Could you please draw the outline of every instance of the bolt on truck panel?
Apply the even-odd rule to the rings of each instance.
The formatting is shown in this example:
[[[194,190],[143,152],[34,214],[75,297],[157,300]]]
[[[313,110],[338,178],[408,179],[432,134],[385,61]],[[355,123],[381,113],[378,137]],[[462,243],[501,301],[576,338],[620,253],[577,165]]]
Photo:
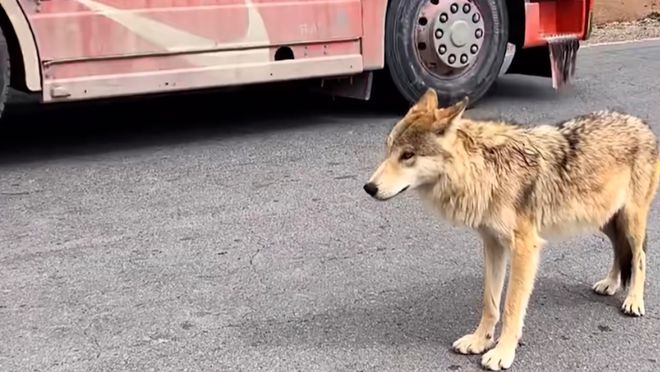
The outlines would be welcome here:
[[[436,86],[438,91],[451,90],[452,84],[442,85],[455,77],[487,69],[495,71],[502,61],[507,44],[515,45],[516,56],[511,68],[517,72],[549,76],[562,80],[569,77],[571,66],[551,65],[548,45],[555,45],[555,54],[574,59],[575,43],[587,37],[593,0],[528,1],[466,0],[118,0],[3,0],[0,4],[8,20],[2,24],[4,34],[16,43],[8,42],[14,72],[19,73],[27,90],[40,92],[43,102],[76,100],[310,78],[333,79],[352,77],[340,81],[349,86],[368,81],[369,85],[360,87],[360,95],[345,87],[336,91],[351,96],[368,96],[371,79],[360,79],[372,71],[389,67],[390,75],[397,74],[397,63],[418,64],[421,75],[404,78],[427,86]],[[540,72],[519,67],[539,62],[522,52],[541,48],[547,57]],[[402,87],[399,81],[398,88],[409,100],[421,87]],[[414,41],[414,46],[407,55],[395,55]],[[472,94],[466,85],[454,94]],[[506,35],[503,46],[492,35]],[[494,40],[498,42],[497,48],[488,46]],[[403,77],[392,76],[395,82]]]

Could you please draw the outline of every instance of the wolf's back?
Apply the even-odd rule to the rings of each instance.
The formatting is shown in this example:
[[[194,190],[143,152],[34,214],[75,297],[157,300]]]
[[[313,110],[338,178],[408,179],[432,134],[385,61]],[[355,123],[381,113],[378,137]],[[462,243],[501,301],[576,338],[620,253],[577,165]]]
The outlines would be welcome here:
[[[605,165],[612,161],[616,164],[627,164],[646,167],[657,168],[658,156],[658,139],[648,124],[638,117],[611,111],[600,111],[578,117],[560,124],[558,129],[567,141],[569,146],[569,152],[594,165],[600,164]],[[647,172],[651,170],[647,168]]]

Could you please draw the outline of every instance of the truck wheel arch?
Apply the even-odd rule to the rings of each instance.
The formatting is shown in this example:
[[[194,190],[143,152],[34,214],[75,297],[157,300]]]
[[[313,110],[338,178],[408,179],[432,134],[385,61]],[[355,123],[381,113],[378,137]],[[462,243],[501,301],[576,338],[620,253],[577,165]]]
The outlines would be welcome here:
[[[10,56],[12,64],[12,87],[30,91],[37,92],[42,90],[42,78],[39,55],[35,39],[27,19],[17,0],[3,0],[0,4],[0,25],[4,33],[10,48]]]

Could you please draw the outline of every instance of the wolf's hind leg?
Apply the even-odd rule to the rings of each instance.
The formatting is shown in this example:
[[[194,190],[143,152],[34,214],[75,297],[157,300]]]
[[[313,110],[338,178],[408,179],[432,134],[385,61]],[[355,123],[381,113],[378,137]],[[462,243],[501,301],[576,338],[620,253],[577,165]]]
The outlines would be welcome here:
[[[645,206],[631,205],[626,205],[623,210],[623,213],[619,220],[619,224],[628,239],[631,251],[630,259],[622,262],[630,268],[630,286],[628,290],[627,296],[622,306],[622,310],[625,314],[633,316],[641,316],[645,314],[644,301],[644,290],[646,275],[646,231],[649,208]],[[622,275],[622,280],[625,284],[626,280]]]
[[[609,239],[612,245],[613,251],[613,260],[612,265],[608,274],[605,278],[595,283],[592,288],[595,293],[609,296],[614,295],[620,287],[620,279],[621,273],[620,262],[626,254],[630,254],[629,242],[626,236],[617,225],[617,220],[619,217],[619,213],[617,213],[600,229]],[[629,276],[630,270],[628,270],[623,274]]]
[[[500,317],[500,302],[504,281],[506,265],[507,251],[499,242],[488,234],[482,233],[484,260],[484,280],[483,307],[481,321],[474,332],[464,336],[453,343],[453,349],[462,354],[480,354],[493,347],[495,343],[494,338],[494,331]]]

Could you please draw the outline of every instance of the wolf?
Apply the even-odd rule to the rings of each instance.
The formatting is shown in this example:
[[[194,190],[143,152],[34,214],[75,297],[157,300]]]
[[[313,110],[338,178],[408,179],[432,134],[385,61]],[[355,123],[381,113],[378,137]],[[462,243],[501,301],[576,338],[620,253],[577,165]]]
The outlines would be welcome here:
[[[481,320],[473,332],[453,342],[453,350],[463,354],[483,354],[481,364],[488,370],[507,369],[513,364],[517,347],[522,334],[525,315],[537,273],[541,248],[548,239],[598,231],[605,234],[612,243],[614,260],[607,276],[593,285],[593,291],[602,295],[613,295],[619,288],[629,286],[621,311],[630,316],[644,316],[644,289],[646,277],[646,237],[647,223],[660,178],[659,141],[649,126],[640,118],[613,111],[592,112],[555,125],[523,126],[502,121],[472,120],[463,115],[469,103],[467,97],[448,107],[439,107],[436,91],[430,88],[395,125],[386,140],[386,156],[363,187],[370,196],[381,201],[389,200],[405,191],[415,190],[424,202],[450,223],[475,230],[483,241],[484,271],[483,305]],[[500,336],[495,342],[494,332],[500,317],[500,303],[508,259],[510,270]]]

